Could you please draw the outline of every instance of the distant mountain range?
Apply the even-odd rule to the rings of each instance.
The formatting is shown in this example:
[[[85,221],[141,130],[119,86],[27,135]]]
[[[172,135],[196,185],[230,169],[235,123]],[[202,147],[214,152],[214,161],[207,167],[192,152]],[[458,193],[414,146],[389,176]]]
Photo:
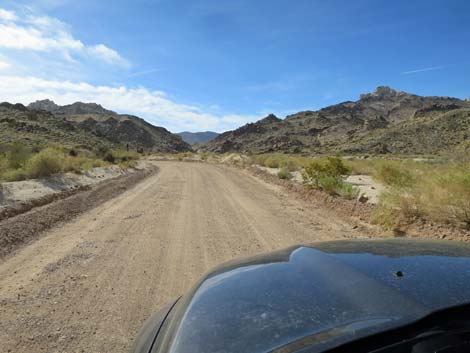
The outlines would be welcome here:
[[[191,146],[176,135],[161,127],[153,126],[142,119],[132,115],[118,114],[104,108],[99,104],[78,102],[70,105],[60,106],[49,100],[42,100],[30,104],[26,107],[20,104],[0,103],[0,142],[6,142],[20,139],[30,144],[44,144],[55,143],[65,145],[77,145],[91,149],[99,146],[116,147],[129,145],[133,149],[140,149],[145,151],[162,152],[170,152],[191,151]]]
[[[183,140],[190,144],[199,144],[207,142],[215,138],[220,134],[218,133],[209,131],[201,132],[188,132],[187,131],[183,132],[177,133],[177,135],[181,136]]]
[[[229,152],[262,153],[267,152],[316,153],[385,154],[389,153],[402,154],[433,154],[451,150],[470,143],[470,101],[447,97],[424,97],[399,91],[383,86],[377,88],[373,93],[363,94],[357,102],[348,101],[315,111],[304,111],[288,116],[283,121],[272,114],[255,123],[247,124],[235,130],[226,132],[201,146],[203,150],[220,153]]]
[[[154,126],[133,115],[120,114],[104,108],[99,104],[78,102],[68,105],[60,106],[50,100],[37,101],[28,105],[0,103],[0,143],[21,140],[32,145],[45,145],[53,143],[95,149],[101,146],[116,148],[128,145],[134,149],[157,152],[176,152],[191,151],[193,147],[205,151],[220,153],[230,152],[257,153],[273,152],[322,154],[406,154],[411,155],[434,154],[462,149],[470,151],[470,101],[447,97],[424,97],[381,86],[371,93],[361,95],[357,101],[347,101],[315,111],[303,111],[280,119],[273,115],[219,135],[213,132],[183,132],[176,135],[161,127]]]

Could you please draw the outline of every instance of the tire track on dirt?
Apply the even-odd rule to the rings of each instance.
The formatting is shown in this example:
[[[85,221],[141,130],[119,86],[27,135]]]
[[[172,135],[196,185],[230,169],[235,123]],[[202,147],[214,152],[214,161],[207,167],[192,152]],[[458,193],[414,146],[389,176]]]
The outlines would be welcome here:
[[[326,239],[361,236],[346,220],[337,219],[331,212],[288,197],[282,189],[265,183],[241,171],[220,166],[200,163],[158,162],[159,173],[144,180],[133,188],[68,222],[50,230],[35,242],[23,248],[0,264],[0,352],[127,352],[136,333],[145,319],[164,304],[188,290],[203,273],[223,261],[302,243],[306,243]]]

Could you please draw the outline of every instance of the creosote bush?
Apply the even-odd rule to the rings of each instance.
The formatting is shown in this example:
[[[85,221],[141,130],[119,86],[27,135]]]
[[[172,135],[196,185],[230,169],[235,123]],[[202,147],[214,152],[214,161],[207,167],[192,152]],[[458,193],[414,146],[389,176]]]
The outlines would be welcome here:
[[[322,190],[332,195],[337,195],[352,199],[358,196],[359,190],[355,187],[344,182],[343,176],[350,174],[350,169],[346,166],[341,158],[337,157],[327,157],[326,160],[313,160],[305,169],[302,175],[305,183],[311,187]]]
[[[291,172],[287,169],[285,168],[281,168],[277,174],[280,179],[282,179],[289,180],[293,178],[293,176]]]
[[[50,176],[58,173],[62,171],[62,165],[64,161],[64,154],[57,150],[51,148],[47,148],[30,158],[26,164],[26,174],[32,178],[38,178]]]
[[[6,155],[9,163],[10,168],[17,169],[23,167],[31,155],[31,150],[25,145],[19,141],[15,141],[7,147],[7,151]]]

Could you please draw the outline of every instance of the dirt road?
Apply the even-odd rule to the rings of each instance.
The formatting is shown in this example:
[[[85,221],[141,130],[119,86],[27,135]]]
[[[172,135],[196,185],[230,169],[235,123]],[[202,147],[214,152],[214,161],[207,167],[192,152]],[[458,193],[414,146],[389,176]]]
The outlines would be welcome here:
[[[337,220],[329,211],[291,198],[278,188],[264,183],[241,171],[207,164],[168,162],[158,162],[160,172],[113,199],[67,223],[53,229],[33,243],[17,252],[0,263],[0,352],[127,352],[132,343],[132,339],[145,319],[165,303],[186,291],[200,275],[215,265],[230,259],[280,248],[299,243],[325,239],[361,236],[360,232],[345,221]]]

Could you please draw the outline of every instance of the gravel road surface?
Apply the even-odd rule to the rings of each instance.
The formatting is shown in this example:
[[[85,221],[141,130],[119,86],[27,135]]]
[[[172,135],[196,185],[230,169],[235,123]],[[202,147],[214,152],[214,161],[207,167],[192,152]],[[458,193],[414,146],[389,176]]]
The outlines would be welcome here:
[[[347,221],[339,219],[326,209],[292,198],[277,186],[269,185],[242,171],[226,167],[200,163],[168,162],[157,162],[161,172],[144,180],[131,189],[70,221],[48,231],[36,241],[5,258],[0,264],[0,352],[127,352],[140,326],[155,311],[172,299],[185,292],[206,271],[220,263],[234,258],[324,239],[353,238],[362,234]]]

